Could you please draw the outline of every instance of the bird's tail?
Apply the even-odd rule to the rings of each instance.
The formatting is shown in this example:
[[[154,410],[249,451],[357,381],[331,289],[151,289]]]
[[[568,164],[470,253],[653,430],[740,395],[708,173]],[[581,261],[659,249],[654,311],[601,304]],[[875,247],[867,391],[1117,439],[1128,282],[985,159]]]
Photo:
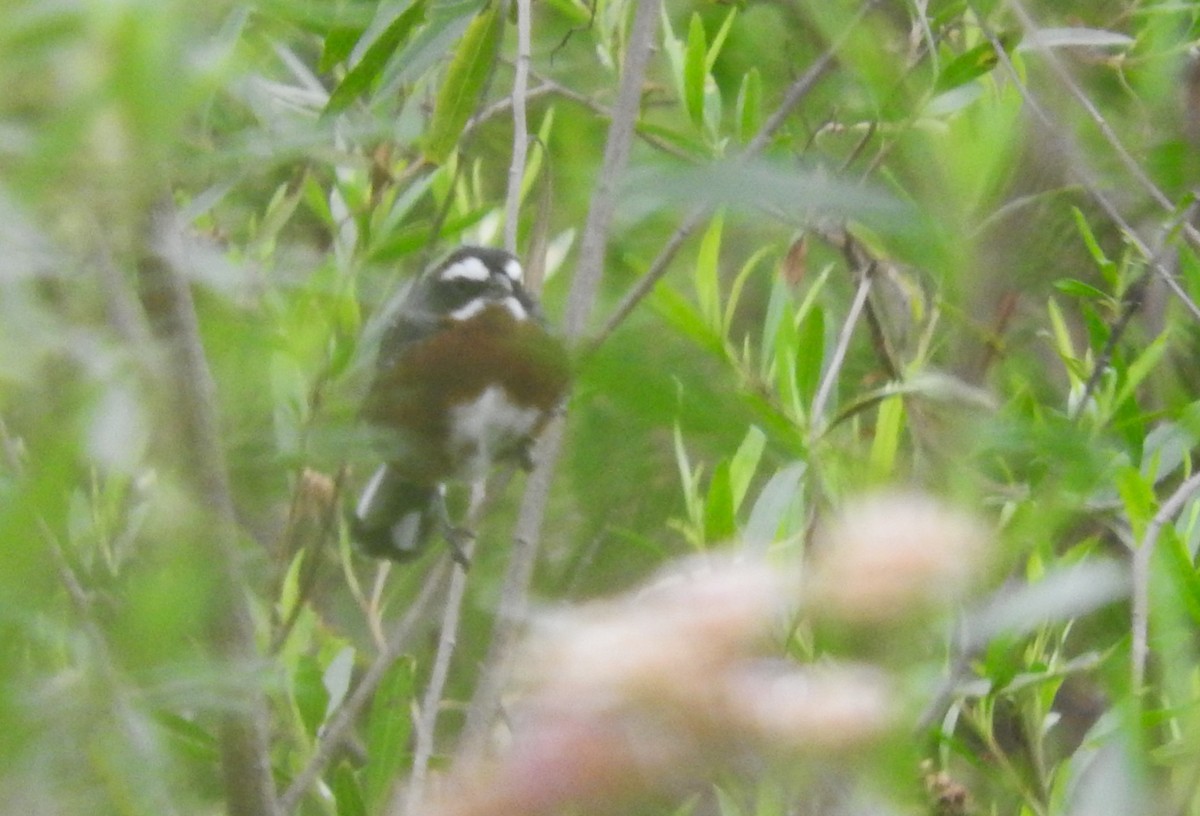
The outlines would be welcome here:
[[[350,530],[353,540],[364,553],[373,557],[384,558],[402,562],[413,559],[422,554],[437,521],[436,506],[439,487],[416,484],[405,480],[390,466],[384,463],[374,474],[363,491],[350,518]]]

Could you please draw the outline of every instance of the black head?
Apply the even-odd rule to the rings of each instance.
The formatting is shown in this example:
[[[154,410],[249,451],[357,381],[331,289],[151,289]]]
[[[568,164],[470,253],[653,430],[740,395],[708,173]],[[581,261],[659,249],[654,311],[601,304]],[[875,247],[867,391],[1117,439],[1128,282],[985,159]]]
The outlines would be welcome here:
[[[516,257],[504,250],[464,245],[423,275],[419,283],[425,303],[432,311],[455,320],[467,320],[490,305],[499,305],[508,309],[518,321],[537,316],[537,305],[523,286],[523,269]]]

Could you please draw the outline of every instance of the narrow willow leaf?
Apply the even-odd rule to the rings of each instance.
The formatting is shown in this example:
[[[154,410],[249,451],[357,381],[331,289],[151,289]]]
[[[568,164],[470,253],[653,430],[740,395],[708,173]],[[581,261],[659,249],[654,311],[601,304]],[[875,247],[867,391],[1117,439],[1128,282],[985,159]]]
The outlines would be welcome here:
[[[336,804],[336,810],[337,816],[366,816],[367,812],[366,805],[353,770],[346,762],[341,762],[333,771],[331,783],[331,791]]]
[[[751,68],[744,76],[738,93],[735,110],[737,133],[738,139],[743,143],[749,142],[759,130],[761,126],[762,87],[761,76],[757,68]]]
[[[807,467],[804,462],[796,462],[781,469],[769,479],[758,495],[750,512],[743,536],[749,546],[764,549],[776,539],[783,525],[793,514],[792,510],[798,510],[802,502],[801,483]]]
[[[334,67],[350,56],[355,45],[364,32],[363,27],[351,27],[339,26],[331,29],[325,38],[321,55],[318,64],[318,70],[323,73],[329,72]]]
[[[869,473],[874,481],[882,482],[892,475],[899,446],[905,411],[903,400],[897,396],[883,401],[879,404],[869,460]]]
[[[743,265],[731,285],[724,312],[723,325],[727,327],[732,325],[735,313],[745,284],[749,277],[755,270],[760,262],[773,251],[773,247],[768,244],[759,248]]]
[[[711,330],[718,335],[722,334],[719,282],[719,258],[724,219],[719,213],[712,220],[702,239],[693,276],[700,311]]]
[[[693,13],[690,24],[685,51],[683,81],[685,107],[692,122],[698,129],[704,126],[704,101],[705,87],[708,74],[706,69],[707,59],[707,48],[706,35],[702,21],[697,13]]]
[[[1077,227],[1089,253],[1106,280],[1114,285],[1117,281],[1118,275],[1117,264],[1107,257],[1095,236],[1083,213],[1077,208],[1072,207],[1072,211]]]
[[[738,7],[734,6],[729,12],[713,40],[707,51],[705,66],[706,73],[711,74],[722,47],[738,11]]]
[[[367,764],[363,771],[363,787],[366,801],[372,804],[374,812],[382,811],[383,800],[403,766],[412,728],[410,708],[414,694],[414,662],[410,657],[396,662],[379,685],[372,702],[367,731]]]
[[[704,533],[705,541],[710,544],[721,542],[729,539],[736,533],[733,496],[730,473],[730,465],[728,461],[723,461],[715,468],[705,500],[704,511]]]
[[[374,83],[392,56],[425,19],[426,0],[414,0],[378,37],[368,48],[359,61],[332,93],[324,109],[325,116],[335,114],[345,109]]]
[[[990,41],[985,41],[963,53],[948,63],[943,69],[937,80],[936,90],[943,91],[966,84],[991,71],[999,63],[999,57]],[[1011,52],[1019,36],[1010,32],[999,36],[999,41],[1005,52]]]
[[[482,91],[500,43],[504,17],[500,13],[501,5],[494,1],[471,22],[452,60],[437,95],[433,116],[424,144],[424,157],[433,164],[442,164],[453,151]]]
[[[750,483],[757,469],[765,448],[766,434],[756,426],[752,426],[731,460],[729,471],[734,513],[741,505]]]
[[[301,655],[291,676],[291,688],[293,701],[306,733],[310,736],[315,737],[324,720],[329,707],[329,694],[322,680],[322,670],[316,659],[310,655]]]
[[[1116,399],[1116,405],[1120,404],[1130,397],[1137,388],[1156,367],[1166,352],[1167,348],[1168,335],[1164,332],[1151,343],[1128,367]]]
[[[795,377],[800,396],[805,404],[810,404],[815,397],[821,375],[824,359],[825,330],[824,311],[819,305],[814,305],[797,328],[796,343]]]

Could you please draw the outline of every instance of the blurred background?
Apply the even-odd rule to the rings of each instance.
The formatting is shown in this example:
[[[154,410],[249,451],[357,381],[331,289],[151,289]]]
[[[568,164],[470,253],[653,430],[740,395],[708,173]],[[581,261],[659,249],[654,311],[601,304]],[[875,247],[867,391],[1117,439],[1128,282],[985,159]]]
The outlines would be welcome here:
[[[243,770],[281,797],[279,813],[403,813],[406,790],[436,789],[465,747],[503,757],[519,702],[508,681],[525,661],[515,647],[526,624],[563,607],[630,592],[682,557],[740,552],[780,573],[736,658],[802,667],[870,664],[891,715],[850,751],[803,757],[749,726],[736,748],[675,728],[670,740],[702,742],[705,772],[646,785],[665,766],[615,762],[616,789],[553,801],[552,807],[667,813],[1200,813],[1195,625],[1200,621],[1200,513],[1192,467],[1200,436],[1200,278],[1194,191],[1200,168],[1200,7],[1152,0],[664,1],[637,18],[634,0],[546,0],[529,8],[495,0],[212,0],[0,0],[0,780],[0,813],[263,813],[238,797]],[[371,321],[401,284],[458,243],[502,244],[508,226],[557,326],[571,303],[575,381],[562,436],[543,450],[544,491],[529,496],[525,474],[501,476],[490,489],[470,570],[453,578],[441,546],[411,565],[381,566],[351,549],[340,512],[374,465],[355,412],[369,371]],[[916,523],[904,511],[863,534],[899,560],[847,562],[849,602],[798,577],[832,548],[857,496],[893,487],[920,495]],[[582,698],[634,694],[631,722],[715,704],[621,676],[614,687],[566,686]],[[622,68],[644,29],[651,40],[634,116],[618,108]],[[873,569],[911,574],[917,586],[953,588],[931,600],[855,582]],[[634,127],[626,171],[605,176],[605,144],[621,122]],[[598,659],[623,653],[623,641],[568,627],[558,634]],[[586,229],[605,247],[595,294],[577,280]],[[635,642],[664,607],[634,607],[619,630]],[[529,148],[515,193],[510,176],[514,140]],[[248,762],[233,749],[238,724],[253,723]],[[527,56],[523,128],[511,99]],[[627,735],[593,750],[611,759],[638,741]],[[615,197],[612,221],[588,219],[604,194]],[[708,635],[685,628],[656,634],[674,642]],[[683,657],[670,673],[717,671]],[[518,223],[506,224],[507,196],[519,196]],[[664,749],[668,765],[696,755]]]

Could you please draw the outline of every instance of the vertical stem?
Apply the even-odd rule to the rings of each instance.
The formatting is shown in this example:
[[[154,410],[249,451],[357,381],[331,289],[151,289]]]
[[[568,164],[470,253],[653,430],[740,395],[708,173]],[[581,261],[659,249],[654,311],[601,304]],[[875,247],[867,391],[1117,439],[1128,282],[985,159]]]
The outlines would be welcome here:
[[[180,227],[168,206],[160,206],[152,218],[149,249],[140,267],[144,305],[168,353],[171,392],[176,399],[176,432],[184,461],[179,463],[181,476],[199,506],[211,512],[212,526],[204,533],[215,545],[221,576],[220,617],[212,639],[222,661],[247,682],[234,685],[238,697],[220,722],[219,749],[228,809],[231,816],[274,816],[278,811],[268,749],[268,710],[264,692],[248,679],[257,675],[251,670],[259,658],[247,587],[244,583],[232,495],[218,425],[214,384],[200,339],[198,322],[189,285],[181,267],[186,261]]]
[[[584,333],[603,274],[609,230],[616,205],[617,185],[626,168],[640,108],[643,81],[654,43],[660,11],[660,0],[638,0],[628,41],[617,100],[612,113],[604,157],[580,243],[580,254],[564,317],[564,333],[571,339],[579,339]],[[499,706],[500,694],[507,677],[509,660],[528,604],[528,589],[540,542],[541,527],[562,439],[562,421],[555,421],[544,435],[535,456],[536,468],[530,476],[519,513],[510,563],[502,590],[501,613],[497,618],[483,673],[468,712],[464,734],[465,751],[480,750]]]
[[[511,96],[513,125],[512,156],[509,172],[505,222],[505,249],[516,254],[521,188],[527,159],[528,135],[526,108],[531,47],[530,0],[516,0],[518,41],[513,88]]]

